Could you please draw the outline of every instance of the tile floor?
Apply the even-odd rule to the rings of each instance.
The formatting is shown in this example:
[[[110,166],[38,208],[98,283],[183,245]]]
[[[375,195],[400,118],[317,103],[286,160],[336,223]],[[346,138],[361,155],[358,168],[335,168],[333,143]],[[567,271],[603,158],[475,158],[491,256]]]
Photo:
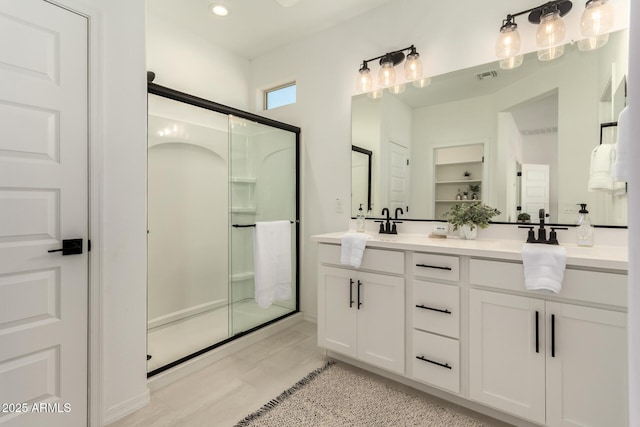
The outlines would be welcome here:
[[[152,393],[150,405],[110,425],[110,427],[174,427],[220,427],[231,426],[294,384],[308,373],[325,364],[326,358],[317,346],[316,325],[308,322],[301,322],[262,341],[252,345],[205,368]],[[506,426],[506,425],[470,411],[457,408],[466,414],[482,420],[490,426]],[[416,390],[394,383],[400,388],[411,393],[424,394]]]

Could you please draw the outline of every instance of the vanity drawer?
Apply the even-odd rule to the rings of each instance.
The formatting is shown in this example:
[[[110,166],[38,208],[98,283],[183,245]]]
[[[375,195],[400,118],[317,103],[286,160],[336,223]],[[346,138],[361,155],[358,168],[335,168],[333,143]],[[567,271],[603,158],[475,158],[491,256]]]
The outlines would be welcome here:
[[[395,251],[370,248],[365,248],[364,255],[361,264],[360,269],[372,270],[387,273],[400,274],[404,274],[405,269],[404,260],[404,252]],[[329,264],[341,265],[340,261],[341,255],[341,245],[320,244],[318,249],[319,253],[318,258],[320,263]],[[343,267],[350,268],[348,265]]]
[[[413,330],[413,377],[420,381],[458,394],[460,390],[460,383],[459,342],[456,340],[420,331]]]
[[[413,327],[422,330],[448,336],[455,338],[459,338],[460,301],[459,296],[459,288],[455,285],[448,285],[416,280],[413,283]]]
[[[566,268],[561,292],[557,294],[558,297],[595,303],[627,307],[627,275],[617,273],[581,270]],[[476,259],[470,259],[470,284],[475,285],[487,286],[515,291],[526,291],[524,280],[524,267],[522,263],[513,263]],[[555,295],[544,291],[530,291],[531,293],[540,294]]]
[[[414,253],[413,258],[413,274],[417,276],[454,281],[459,281],[459,258],[455,256],[439,255],[427,253]]]

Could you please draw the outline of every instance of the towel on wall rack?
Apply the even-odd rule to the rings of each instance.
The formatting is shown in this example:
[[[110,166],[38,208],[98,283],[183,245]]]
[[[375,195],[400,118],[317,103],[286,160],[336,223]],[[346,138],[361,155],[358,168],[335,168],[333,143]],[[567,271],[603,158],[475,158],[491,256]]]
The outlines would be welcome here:
[[[273,221],[269,222],[255,222],[254,245],[255,300],[261,308],[268,308],[273,302],[291,299],[292,276],[291,227],[291,221]]]
[[[613,178],[619,181],[629,181],[629,173],[631,166],[630,162],[631,156],[630,150],[631,142],[631,138],[628,119],[627,120],[628,106],[621,111],[618,119],[617,150],[617,154],[615,164],[613,170]]]
[[[615,195],[620,195],[625,193],[625,183],[615,181],[613,177],[613,166],[616,159],[616,148],[615,144],[603,144],[595,147],[592,151],[590,169],[590,174],[588,184],[588,192],[600,191],[611,192]]]

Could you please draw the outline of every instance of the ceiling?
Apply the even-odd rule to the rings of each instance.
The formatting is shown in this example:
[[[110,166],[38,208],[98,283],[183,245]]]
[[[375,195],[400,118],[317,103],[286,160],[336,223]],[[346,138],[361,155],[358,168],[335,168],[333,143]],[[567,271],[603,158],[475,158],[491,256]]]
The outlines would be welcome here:
[[[185,27],[216,44],[249,60],[296,40],[318,32],[388,3],[394,0],[300,0],[296,2],[286,0],[147,0],[147,9],[149,14],[163,19],[173,24]],[[223,4],[230,9],[230,14],[225,18],[216,16],[210,11],[209,6],[214,3]],[[279,4],[296,3],[288,7]]]

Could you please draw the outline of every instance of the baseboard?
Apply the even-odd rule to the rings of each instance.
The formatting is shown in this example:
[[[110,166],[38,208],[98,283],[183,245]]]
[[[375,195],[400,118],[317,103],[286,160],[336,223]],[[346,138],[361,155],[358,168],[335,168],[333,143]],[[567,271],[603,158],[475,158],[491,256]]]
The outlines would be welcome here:
[[[147,329],[151,329],[189,317],[227,305],[227,299],[222,299],[220,300],[212,301],[169,313],[155,318],[148,321]]]
[[[303,313],[304,319],[304,320],[312,323],[317,324],[318,318],[317,314]]]
[[[148,388],[145,392],[126,401],[120,403],[106,410],[103,416],[103,425],[108,425],[142,408],[150,403],[150,391]]]
[[[155,375],[148,380],[147,384],[150,390],[155,391],[191,374],[219,360],[253,344],[305,320],[302,313],[296,313],[268,326],[262,328],[219,347],[161,373]]]

